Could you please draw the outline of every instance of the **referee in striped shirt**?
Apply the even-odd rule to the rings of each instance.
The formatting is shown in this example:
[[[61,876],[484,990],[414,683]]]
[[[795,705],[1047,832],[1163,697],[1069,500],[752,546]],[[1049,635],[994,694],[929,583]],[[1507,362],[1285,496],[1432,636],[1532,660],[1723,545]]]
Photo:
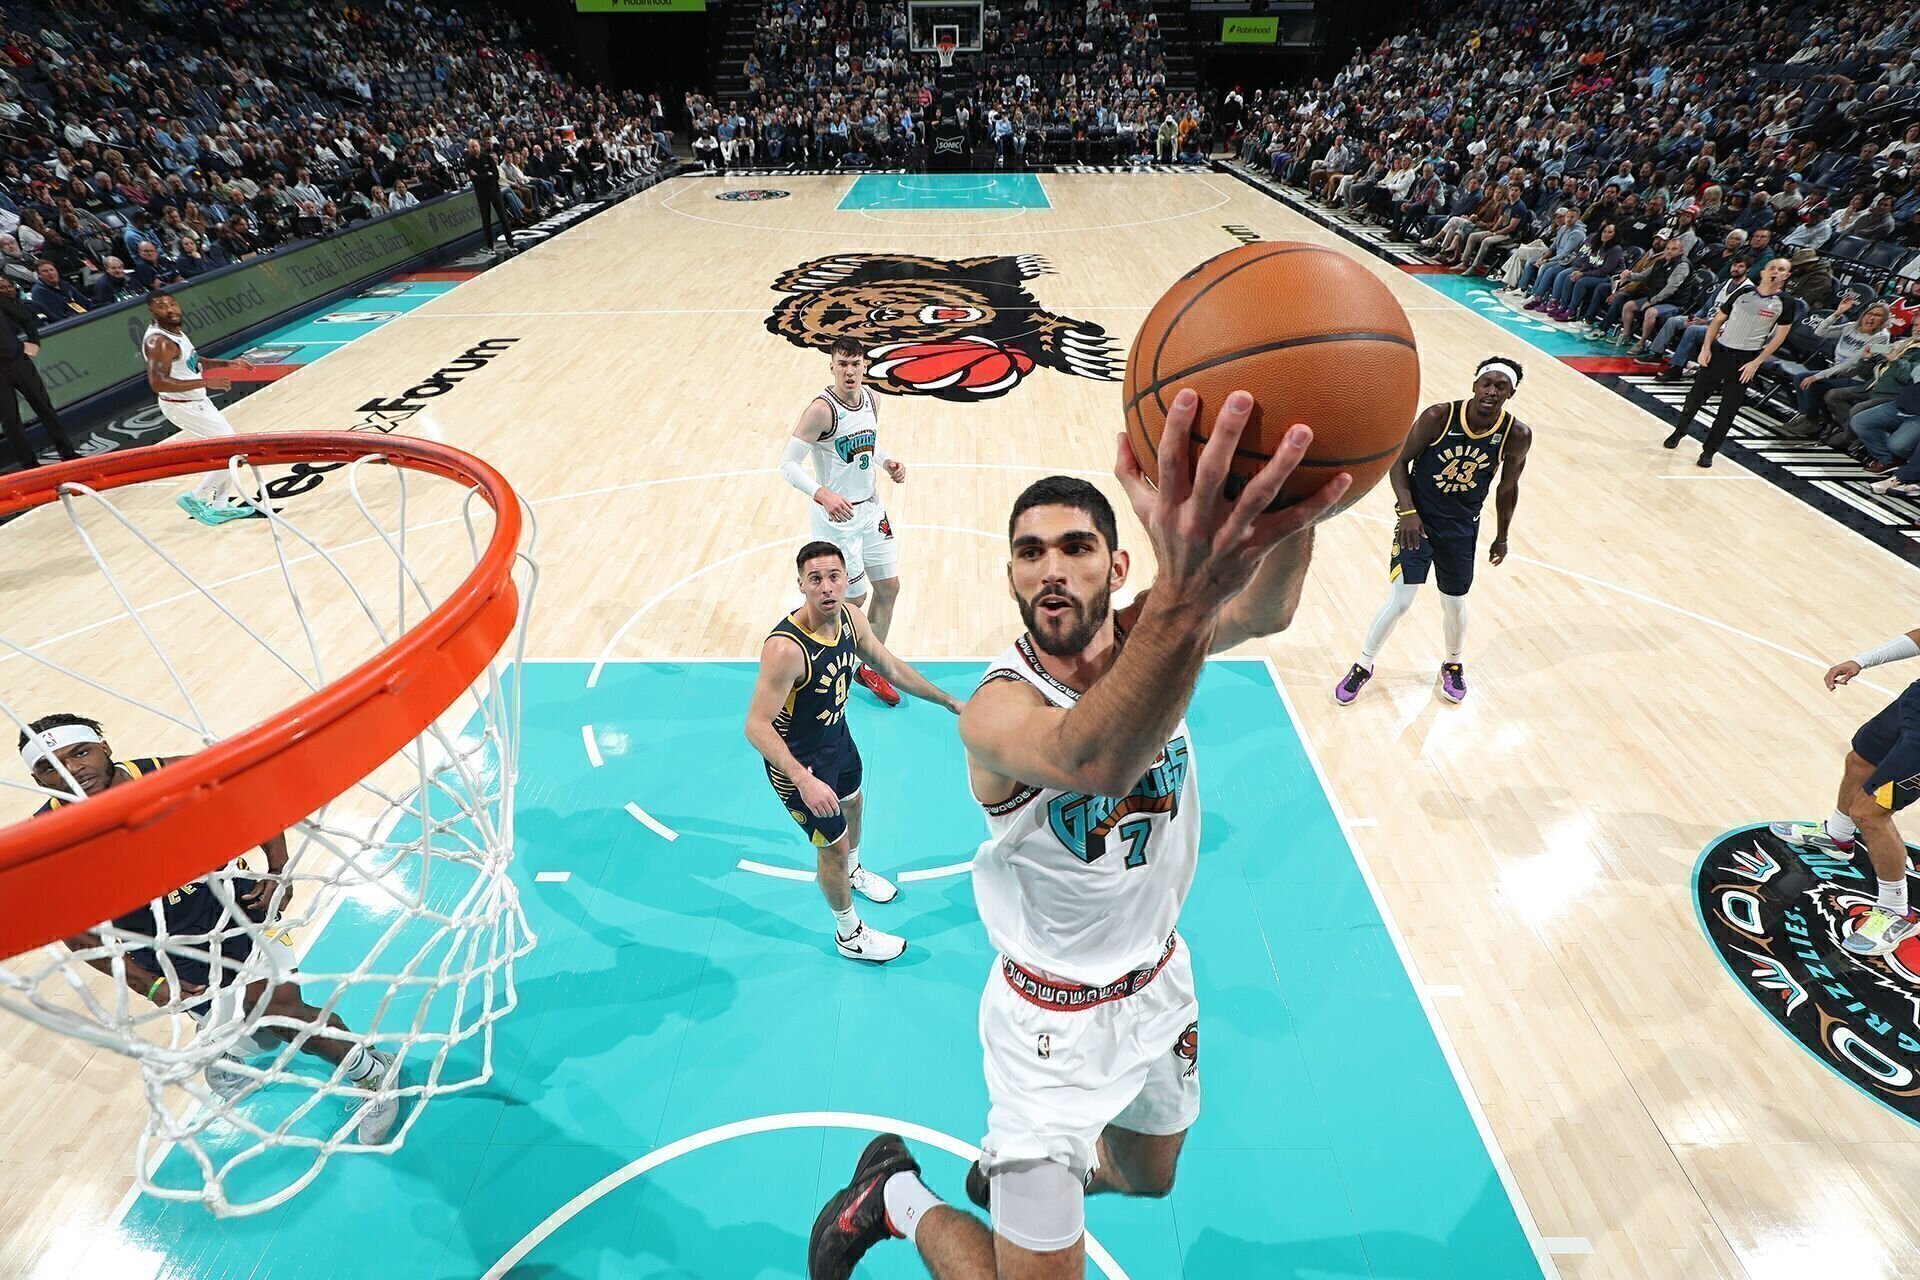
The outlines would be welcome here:
[[[1731,292],[1715,311],[1703,339],[1700,367],[1681,411],[1680,420],[1663,445],[1674,450],[1687,435],[1694,419],[1717,390],[1720,402],[1697,465],[1709,468],[1746,398],[1747,386],[1765,362],[1785,340],[1794,325],[1805,313],[1805,303],[1783,292],[1791,269],[1787,259],[1775,258],[1766,264],[1757,283],[1750,281]]]

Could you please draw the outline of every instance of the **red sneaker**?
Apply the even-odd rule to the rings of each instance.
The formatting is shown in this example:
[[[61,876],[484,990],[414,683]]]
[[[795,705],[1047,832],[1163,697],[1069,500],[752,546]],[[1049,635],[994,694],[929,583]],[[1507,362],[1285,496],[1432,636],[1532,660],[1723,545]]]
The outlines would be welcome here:
[[[855,678],[870,691],[884,704],[889,707],[898,706],[901,700],[900,694],[887,680],[869,667],[862,665]]]

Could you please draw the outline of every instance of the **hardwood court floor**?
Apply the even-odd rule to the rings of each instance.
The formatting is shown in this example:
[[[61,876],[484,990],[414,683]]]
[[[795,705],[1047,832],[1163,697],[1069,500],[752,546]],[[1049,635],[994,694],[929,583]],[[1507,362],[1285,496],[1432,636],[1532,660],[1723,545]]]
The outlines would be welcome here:
[[[1325,697],[1384,595],[1391,497],[1383,488],[1322,532],[1314,573],[1294,628],[1242,653],[1273,662],[1331,790],[1538,1232],[1564,1277],[1768,1277],[1843,1265],[1854,1277],[1894,1276],[1920,1267],[1920,1133],[1838,1081],[1757,1012],[1716,961],[1693,918],[1691,867],[1712,835],[1741,822],[1825,812],[1847,735],[1900,683],[1901,671],[1830,696],[1818,684],[1825,664],[1913,623],[1914,569],[1724,462],[1707,474],[1656,446],[1665,426],[1243,185],[1222,176],[1055,175],[1041,178],[1048,206],[839,209],[851,178],[696,178],[665,183],[249,398],[232,415],[244,430],[353,428],[484,341],[516,340],[393,426],[469,448],[498,465],[540,513],[544,579],[528,652],[549,659],[744,657],[792,597],[787,557],[803,532],[803,504],[772,470],[797,411],[825,381],[826,359],[767,331],[769,311],[786,298],[799,326],[877,326],[904,343],[969,306],[1009,344],[1042,342],[1030,372],[996,397],[883,396],[880,429],[910,482],[883,495],[901,540],[904,584],[893,647],[916,658],[967,659],[999,651],[1014,631],[998,540],[1011,496],[1048,470],[1107,471],[1119,422],[1118,383],[1097,377],[1173,278],[1249,233],[1338,246],[1382,276],[1411,311],[1428,402],[1465,395],[1475,362],[1494,351],[1523,358],[1528,373],[1512,408],[1537,434],[1506,565],[1478,570],[1467,653],[1472,696],[1458,708],[1435,698],[1440,619],[1428,594],[1395,634],[1361,703],[1339,711]],[[0,1032],[0,1275],[62,1275],[115,1212],[143,1105],[127,1063],[9,1022]],[[9,601],[31,592],[41,639],[111,613],[95,579],[71,572],[51,521],[39,516],[7,527]],[[259,568],[258,530],[172,525],[169,544],[193,545],[209,570]],[[125,649],[108,629],[68,642],[67,660],[114,673]],[[246,711],[248,682],[202,646],[203,673]],[[945,349],[897,354],[929,379],[955,357]],[[297,499],[324,526],[341,485]],[[174,485],[128,503],[165,522]],[[720,192],[772,189],[786,197],[721,201]]]

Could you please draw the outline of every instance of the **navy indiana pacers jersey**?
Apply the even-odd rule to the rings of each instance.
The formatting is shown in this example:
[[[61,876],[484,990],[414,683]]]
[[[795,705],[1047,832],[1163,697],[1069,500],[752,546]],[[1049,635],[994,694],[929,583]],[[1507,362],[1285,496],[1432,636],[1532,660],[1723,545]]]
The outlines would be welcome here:
[[[845,723],[845,707],[856,664],[854,625],[846,606],[839,606],[839,635],[832,643],[805,630],[791,614],[777,623],[769,635],[788,637],[802,649],[807,666],[802,682],[790,691],[785,704],[772,724],[794,755],[802,757],[851,737]]]
[[[1457,525],[1476,525],[1482,508],[1493,487],[1493,479],[1511,428],[1511,416],[1503,409],[1492,427],[1476,431],[1467,418],[1469,400],[1451,402],[1444,432],[1414,460],[1409,472],[1415,504],[1424,522],[1436,521]]]
[[[231,959],[244,959],[252,944],[236,919],[231,918],[215,893],[203,879],[172,890],[151,902],[113,919],[112,925],[125,932],[144,937],[158,937],[163,920],[168,935],[182,938],[223,932],[223,949]],[[146,757],[115,762],[115,768],[134,780],[161,768],[165,762],[160,758]],[[179,974],[184,980],[204,984],[207,966],[187,952],[174,957]],[[159,964],[150,948],[129,951],[136,964],[159,973]],[[235,896],[251,891],[256,881],[235,876],[229,882]],[[41,814],[74,802],[52,798],[40,810]]]

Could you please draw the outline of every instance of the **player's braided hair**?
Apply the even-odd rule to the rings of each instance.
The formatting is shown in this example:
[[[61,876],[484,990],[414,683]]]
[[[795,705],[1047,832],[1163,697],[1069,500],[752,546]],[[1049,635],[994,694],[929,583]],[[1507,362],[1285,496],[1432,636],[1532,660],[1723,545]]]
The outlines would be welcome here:
[[[39,733],[58,727],[76,725],[87,727],[104,738],[104,730],[99,722],[86,717],[71,713],[56,713],[29,723],[28,730],[32,733]],[[16,750],[24,748],[29,740],[29,734],[24,732],[19,735]]]

